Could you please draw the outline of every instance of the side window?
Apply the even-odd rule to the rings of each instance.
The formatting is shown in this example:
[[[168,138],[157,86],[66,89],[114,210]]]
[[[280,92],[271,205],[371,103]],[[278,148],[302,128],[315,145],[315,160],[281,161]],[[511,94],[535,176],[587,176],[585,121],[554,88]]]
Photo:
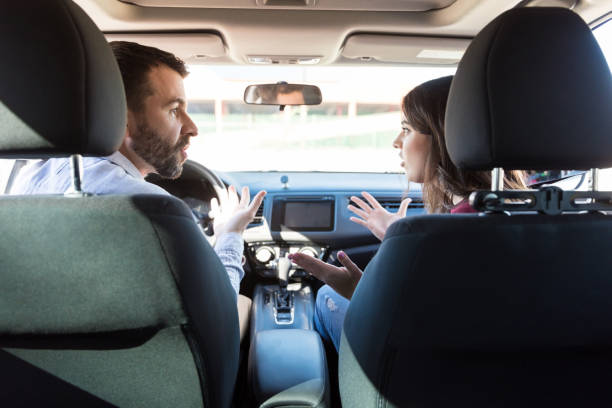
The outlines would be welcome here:
[[[547,170],[543,171],[527,171],[527,176],[526,185],[531,186],[548,183],[552,183],[568,177],[584,173],[581,171],[555,170]]]
[[[12,171],[15,160],[4,159],[0,159],[0,195],[4,194]]]
[[[536,188],[545,185],[553,185],[565,190],[582,190],[588,188],[588,181],[584,171],[566,170],[560,170],[532,171],[526,171],[526,183],[529,188]]]
[[[27,165],[30,161],[23,159],[0,159],[0,195],[4,195],[8,194],[18,175],[22,168]]]
[[[593,33],[599,44],[607,60],[608,65],[612,67],[612,24],[611,20],[608,20],[602,24],[601,24],[594,29]]]
[[[612,18],[611,18],[594,29],[593,33],[599,44],[607,61],[612,72]],[[612,191],[612,168],[600,170],[599,181],[599,190]]]

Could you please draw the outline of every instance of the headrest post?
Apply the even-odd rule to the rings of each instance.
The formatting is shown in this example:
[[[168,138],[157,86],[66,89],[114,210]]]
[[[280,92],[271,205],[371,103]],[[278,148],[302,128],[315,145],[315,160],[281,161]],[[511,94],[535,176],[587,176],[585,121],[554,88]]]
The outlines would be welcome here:
[[[504,187],[504,172],[503,168],[499,167],[497,167],[492,170],[491,179],[491,190],[494,191],[503,191]]]
[[[67,191],[66,195],[83,195],[82,185],[83,160],[81,154],[75,154],[70,156],[71,180],[71,188]]]
[[[598,168],[594,168],[592,169],[591,170],[591,191],[598,191],[599,189],[599,170]]]

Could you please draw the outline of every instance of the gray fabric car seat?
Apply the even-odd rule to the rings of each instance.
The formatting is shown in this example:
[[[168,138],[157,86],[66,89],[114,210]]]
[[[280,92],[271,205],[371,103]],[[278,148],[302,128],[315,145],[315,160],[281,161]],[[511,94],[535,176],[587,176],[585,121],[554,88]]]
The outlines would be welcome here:
[[[165,196],[6,196],[0,197],[0,284],[0,404],[5,407],[20,406],[230,407],[238,368],[239,338],[236,298],[223,266],[193,221],[190,211],[180,200]],[[113,55],[101,32],[77,5],[65,0],[4,3],[0,17],[0,130],[0,157],[40,157],[80,155],[108,155],[118,149],[125,131],[127,111],[120,73]]]
[[[612,391],[608,379],[612,364],[612,218],[602,213],[545,214],[479,214],[411,216],[392,225],[356,290],[346,316],[340,349],[339,380],[343,407],[411,407],[606,406],[612,404]],[[612,83],[609,68],[587,25],[575,13],[559,8],[522,8],[510,10],[491,22],[475,37],[459,65],[451,90],[446,113],[447,146],[455,165],[470,169],[583,169],[612,166]]]

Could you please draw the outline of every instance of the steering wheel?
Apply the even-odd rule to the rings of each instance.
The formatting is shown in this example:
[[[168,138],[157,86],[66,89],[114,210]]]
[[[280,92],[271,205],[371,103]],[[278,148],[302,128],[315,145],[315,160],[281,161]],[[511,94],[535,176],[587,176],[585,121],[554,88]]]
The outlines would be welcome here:
[[[171,194],[181,199],[190,207],[196,218],[198,218],[207,238],[212,245],[214,242],[214,238],[212,224],[212,219],[209,215],[210,207],[210,200],[216,197],[218,201],[223,194],[227,195],[227,188],[224,182],[211,170],[201,164],[191,160],[187,160],[183,166],[183,171],[181,175],[178,179],[166,179],[154,174],[148,175],[146,180],[163,188]]]
[[[225,183],[211,170],[199,163],[191,160],[187,160],[184,165],[184,171],[185,173],[185,168],[189,169],[193,169],[197,171],[199,175],[206,179],[213,188],[222,192],[227,190]]]
[[[224,182],[220,179],[216,173],[201,164],[194,161],[189,160],[184,163],[184,172],[186,165],[191,170],[197,172],[200,177],[200,179],[206,181],[215,197],[220,201],[220,197],[224,194],[227,195],[227,188]],[[214,237],[213,220],[207,213],[201,215],[200,221],[207,237]],[[199,217],[197,213],[195,217]]]

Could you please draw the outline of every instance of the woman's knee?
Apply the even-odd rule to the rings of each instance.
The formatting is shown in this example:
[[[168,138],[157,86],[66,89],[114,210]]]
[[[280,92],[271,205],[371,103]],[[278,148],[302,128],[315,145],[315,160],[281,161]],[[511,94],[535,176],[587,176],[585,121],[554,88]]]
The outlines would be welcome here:
[[[327,285],[319,288],[315,304],[315,326],[321,335],[323,339],[332,341],[336,349],[338,349],[340,335],[345,314],[349,304],[348,300],[344,298]]]
[[[324,285],[317,291],[316,304],[319,306],[323,306],[327,298],[331,297],[332,296],[337,293],[328,285]]]

